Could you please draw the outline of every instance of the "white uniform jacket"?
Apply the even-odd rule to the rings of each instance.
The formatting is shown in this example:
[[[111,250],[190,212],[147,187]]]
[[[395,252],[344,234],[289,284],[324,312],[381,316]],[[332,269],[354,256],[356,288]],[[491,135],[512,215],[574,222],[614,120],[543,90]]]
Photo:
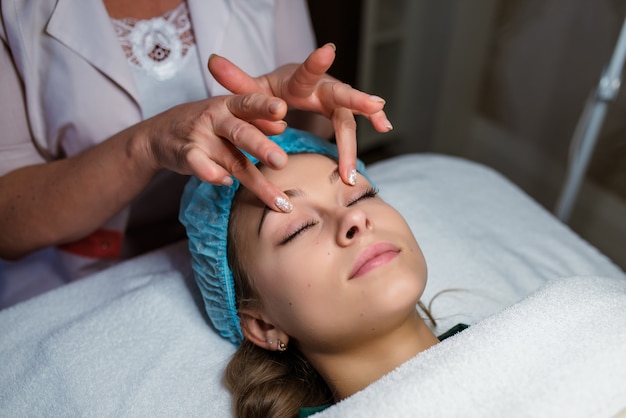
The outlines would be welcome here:
[[[0,38],[2,42],[0,61],[0,176],[19,167],[75,155],[142,120],[142,112],[133,75],[103,3],[99,0],[1,0]],[[260,75],[288,62],[302,62],[314,47],[314,38],[305,0],[187,0],[199,56],[205,66],[212,53],[225,56],[253,76]],[[212,77],[204,66],[204,78],[208,97],[227,93]],[[104,228],[124,231],[129,210],[124,210],[108,223]]]

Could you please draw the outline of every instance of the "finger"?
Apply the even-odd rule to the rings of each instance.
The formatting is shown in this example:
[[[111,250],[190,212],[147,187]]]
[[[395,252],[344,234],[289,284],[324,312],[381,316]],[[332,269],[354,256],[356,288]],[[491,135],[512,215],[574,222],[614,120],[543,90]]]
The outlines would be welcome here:
[[[233,116],[218,119],[213,124],[215,134],[227,140],[235,147],[245,151],[258,159],[267,166],[276,169],[283,168],[287,161],[287,155],[282,149],[252,124]]]
[[[275,211],[288,213],[292,211],[293,206],[288,196],[286,195],[265,177],[255,165],[244,155],[232,146],[233,145],[225,141],[225,145],[228,150],[226,154],[221,160],[220,164],[246,187],[250,191],[261,199],[266,206]]]
[[[284,132],[288,124],[284,121],[269,121],[261,119],[251,120],[250,123],[259,129],[264,134],[268,136],[278,135]]]
[[[385,104],[385,100],[380,97],[363,92],[353,88],[347,84],[331,79],[330,79],[321,83],[320,82],[318,94],[322,102],[322,106],[327,109],[333,109],[339,107],[344,107],[349,109],[354,113],[365,115],[371,115],[381,111]]]
[[[261,86],[255,79],[251,77],[237,66],[226,58],[213,54],[209,59],[207,64],[209,71],[218,82],[228,90],[235,94],[245,94],[257,92],[261,92],[262,90]]]
[[[318,83],[328,70],[334,61],[335,57],[335,48],[334,44],[327,44],[322,47],[317,49],[311,53],[303,63],[297,67],[293,75],[290,79],[287,87],[289,93],[297,97],[306,97],[311,95],[315,90]]]
[[[286,127],[286,123],[281,119],[286,116],[287,106],[283,100],[258,93],[254,94],[230,96],[227,100],[227,107],[234,117],[227,117],[219,119],[214,125],[216,134],[223,138],[227,138],[232,144],[252,155],[271,168],[280,169],[286,164],[287,158],[283,150],[266,136],[282,133]],[[251,119],[255,124],[246,122]]]
[[[249,121],[259,119],[263,119],[271,121],[280,121],[286,116],[288,109],[286,102],[279,98],[270,96],[260,93],[250,93],[252,94],[235,95],[227,97],[226,102],[226,106],[231,113],[242,120]]]
[[[216,185],[223,185],[230,186],[233,182],[231,176],[224,168],[212,160],[208,154],[199,148],[194,148],[187,153],[186,158],[186,163],[190,170],[190,174],[194,175],[203,181]]]
[[[241,172],[236,176],[243,185],[254,194],[270,209],[279,212],[288,213],[293,210],[293,205],[289,197],[285,194],[272,183],[260,172],[256,166],[252,165],[250,169],[244,172]]]
[[[371,115],[364,115],[370,122],[377,132],[385,133],[391,131],[393,128],[393,126],[386,116],[385,112],[381,110],[381,111],[375,113]]]
[[[209,156],[205,151],[199,148],[194,148],[187,153],[186,161],[191,173],[206,182],[216,185],[231,186],[233,182],[231,175],[238,179],[242,184],[261,199],[270,209],[281,212],[290,212],[293,206],[289,198],[279,189],[268,180],[249,159],[225,139],[213,148],[214,157]]]
[[[338,168],[340,176],[345,184],[352,185],[356,184],[356,160],[357,152],[356,129],[356,122],[353,114],[349,109],[343,108],[339,108],[334,111],[332,118],[333,127],[335,131],[335,135],[339,154]]]

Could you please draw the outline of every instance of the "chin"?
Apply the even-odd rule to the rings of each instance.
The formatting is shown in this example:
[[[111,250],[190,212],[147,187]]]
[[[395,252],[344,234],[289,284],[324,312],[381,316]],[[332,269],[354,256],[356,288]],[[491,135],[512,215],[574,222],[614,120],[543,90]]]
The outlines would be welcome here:
[[[394,276],[392,280],[385,280],[385,288],[380,296],[386,298],[390,303],[402,308],[402,306],[410,307],[414,307],[422,296],[426,285],[426,275],[417,274],[415,271],[407,272],[402,272],[387,273]]]

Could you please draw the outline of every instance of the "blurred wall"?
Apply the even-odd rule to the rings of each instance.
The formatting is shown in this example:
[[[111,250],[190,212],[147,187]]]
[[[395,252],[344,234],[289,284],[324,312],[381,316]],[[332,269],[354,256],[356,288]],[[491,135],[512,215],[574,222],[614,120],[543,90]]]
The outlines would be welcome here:
[[[598,82],[603,69],[609,62],[626,13],[626,0],[508,0],[499,2],[489,54],[485,67],[480,107],[486,116],[504,128],[515,133],[558,162],[565,165],[570,140],[587,98]],[[626,90],[611,105],[589,169],[589,178],[626,199]]]

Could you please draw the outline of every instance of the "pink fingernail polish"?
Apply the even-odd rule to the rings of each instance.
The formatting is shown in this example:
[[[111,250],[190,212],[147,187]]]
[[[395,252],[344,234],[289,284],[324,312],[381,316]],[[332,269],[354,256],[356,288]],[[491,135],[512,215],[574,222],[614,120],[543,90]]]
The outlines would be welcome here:
[[[286,213],[288,213],[292,211],[293,210],[293,206],[291,202],[285,198],[281,196],[279,196],[275,198],[275,205],[282,211]]]

